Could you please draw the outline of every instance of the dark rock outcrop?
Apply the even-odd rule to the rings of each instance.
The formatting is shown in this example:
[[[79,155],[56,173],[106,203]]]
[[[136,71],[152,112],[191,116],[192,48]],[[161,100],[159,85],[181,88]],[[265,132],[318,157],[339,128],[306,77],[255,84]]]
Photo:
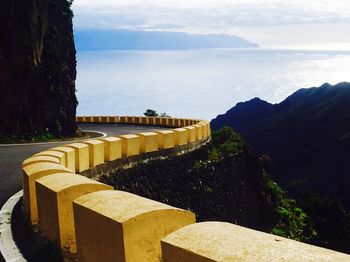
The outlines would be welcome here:
[[[57,136],[70,136],[74,134],[76,129],[75,118],[77,102],[75,91],[76,67],[76,59],[72,25],[72,12],[70,8],[71,2],[66,0],[2,0],[0,6],[0,90],[1,94],[0,103],[0,136],[11,135],[24,135],[30,137],[40,134],[47,130]]]
[[[301,89],[290,96],[281,103],[273,105],[259,99],[255,99],[243,103],[239,103],[225,114],[219,116],[210,123],[215,130],[225,125],[233,127],[258,153],[270,155],[271,159],[269,170],[274,180],[283,187],[296,199],[298,203],[309,215],[318,234],[315,244],[343,252],[350,253],[349,243],[350,237],[350,150],[350,83],[343,82],[336,85],[325,84],[317,88]]]
[[[110,176],[101,177],[102,182],[113,185],[116,189],[126,191],[174,206],[191,210],[196,213],[198,221],[225,221],[269,232],[276,223],[277,217],[275,212],[276,206],[272,199],[259,161],[256,155],[248,149],[235,155],[211,162],[200,162],[208,157],[208,147],[206,146],[187,154],[162,160],[154,160],[129,169],[120,170]]]
[[[267,154],[272,158],[271,173],[275,180],[295,196],[307,190],[315,192],[321,195],[350,199],[350,195],[346,189],[350,184],[349,140],[350,134],[350,83],[340,83],[334,86],[325,84],[317,88],[301,89],[279,104],[273,105],[258,99],[254,99],[244,103],[240,103],[225,114],[219,116],[211,122],[213,128],[217,129],[225,125],[230,126],[243,136],[246,141],[261,154]],[[350,208],[349,201],[343,201]]]

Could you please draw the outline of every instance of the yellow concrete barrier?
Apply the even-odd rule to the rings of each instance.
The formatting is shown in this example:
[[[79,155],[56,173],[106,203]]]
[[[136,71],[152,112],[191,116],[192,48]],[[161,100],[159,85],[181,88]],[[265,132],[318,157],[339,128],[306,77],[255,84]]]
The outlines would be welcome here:
[[[52,163],[61,164],[59,160],[55,157],[49,156],[35,156],[35,155],[31,157],[26,159],[22,164],[22,168],[32,164],[43,162],[47,162]]]
[[[123,157],[127,157],[137,155],[140,153],[140,138],[139,136],[130,134],[131,135],[123,135],[117,136],[121,139],[122,149],[122,155]]]
[[[125,192],[119,191],[100,191],[80,197],[73,202],[74,217],[79,261],[89,262],[104,261],[119,261],[134,262],[159,261],[161,257],[160,240],[170,233],[184,226],[195,222],[195,215],[191,212],[179,209]]]
[[[141,117],[141,124],[144,125],[149,125],[149,121],[148,117]]]
[[[199,123],[197,124],[202,126],[203,136],[203,138],[207,138],[208,136],[208,130],[207,123],[206,123],[203,121],[202,121]]]
[[[107,137],[106,138],[102,138],[98,139],[101,140],[104,144],[104,160],[107,161],[112,161],[118,159],[122,157],[122,152],[121,139],[116,137]]]
[[[134,124],[138,124],[138,125],[142,124],[142,117],[134,117]]]
[[[153,152],[158,150],[158,134],[153,132],[146,132],[142,133],[138,133],[138,136],[140,136],[140,152],[143,153]]]
[[[187,138],[188,142],[194,142],[196,139],[196,128],[193,126],[187,126],[183,128],[186,130],[187,130]]]
[[[164,149],[173,148],[175,145],[175,131],[167,130],[162,130],[160,131],[156,131],[156,132],[158,135],[158,148],[160,149]]]
[[[83,120],[85,120],[84,117],[80,116],[77,116],[76,118],[76,122],[78,123],[82,123],[86,121]]]
[[[55,158],[59,159],[60,163],[66,167],[67,167],[67,163],[65,154],[62,152],[47,150],[45,151],[40,152],[34,155],[37,156],[48,156],[57,157]]]
[[[37,210],[37,204],[36,195],[35,180],[45,176],[50,175],[54,173],[74,173],[72,171],[60,164],[51,163],[45,162],[35,163],[27,166],[22,169],[23,171],[22,179],[23,187],[23,204],[32,224],[37,224],[37,217],[38,219]]]
[[[171,127],[176,127],[175,124],[175,119],[173,118],[169,118],[168,121],[168,126]]]
[[[208,121],[202,121],[198,124],[204,125],[202,126],[205,126],[206,132],[208,135],[209,137],[210,131],[210,122]]]
[[[121,116],[120,119],[120,123],[127,123],[127,117],[125,116]]]
[[[86,116],[86,123],[93,123],[94,121],[94,117],[92,116]]]
[[[126,122],[129,124],[134,124],[135,122],[135,117],[133,116],[127,116],[126,118]]]
[[[90,167],[96,167],[96,166],[104,163],[104,144],[102,141],[98,140],[88,140],[81,143],[86,144],[87,144],[89,148],[89,161]]]
[[[75,152],[75,171],[78,172],[82,172],[88,169],[89,169],[89,147],[87,144],[79,143],[72,143],[65,146],[68,147],[73,148]]]
[[[169,126],[169,118],[167,117],[165,117],[161,119],[161,126]]]
[[[162,125],[162,118],[160,117],[156,117],[154,118],[155,120],[155,125],[160,126]]]
[[[174,127],[178,127],[179,129],[180,125],[180,120],[177,118],[176,118],[172,121],[174,121]]]
[[[81,196],[94,192],[104,190],[113,190],[113,187],[106,185],[76,174],[62,174],[55,174],[46,176],[36,180],[36,190],[38,213],[38,227],[41,233],[47,238],[52,241],[57,241],[62,250],[76,253],[76,242],[72,201]]]
[[[183,127],[191,125],[190,124],[190,120],[186,119],[180,119],[180,126]]]
[[[56,151],[64,153],[66,157],[66,167],[71,170],[74,171],[75,171],[75,153],[74,149],[69,147],[63,146],[59,147],[56,147],[49,150],[52,151]]]
[[[109,116],[101,116],[101,123],[109,123],[110,119],[109,120]]]
[[[110,116],[109,119],[110,123],[119,123],[120,121],[120,117],[118,116]]]
[[[196,140],[201,140],[203,137],[203,126],[198,124],[196,124],[192,126],[196,128]]]
[[[234,261],[288,261],[292,262],[296,261],[300,262],[307,261],[350,261],[350,255],[340,253],[330,250],[306,244],[292,240],[261,232],[239,226],[232,224],[220,222],[205,222],[187,226],[174,232],[162,239],[162,257],[164,262],[176,262],[181,261],[185,262]]]
[[[96,123],[101,123],[102,121],[102,117],[100,116],[94,116],[93,118],[93,122]]]
[[[173,129],[174,133],[175,141],[175,145],[177,146],[186,145],[188,141],[188,131],[186,129],[182,128],[175,128],[177,129]]]
[[[156,117],[148,117],[148,121],[149,125],[156,125]]]

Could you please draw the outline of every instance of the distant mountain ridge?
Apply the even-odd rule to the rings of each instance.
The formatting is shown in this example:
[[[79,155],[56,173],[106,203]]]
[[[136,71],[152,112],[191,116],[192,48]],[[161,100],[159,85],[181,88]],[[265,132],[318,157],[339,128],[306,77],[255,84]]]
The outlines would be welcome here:
[[[336,85],[325,84],[318,88],[300,89],[279,104],[271,104],[256,98],[243,103],[239,103],[224,114],[212,120],[211,125],[215,130],[225,125],[231,126],[244,137],[249,144],[261,154],[267,154],[272,158],[271,173],[274,179],[296,196],[307,189],[324,196],[334,196],[344,200],[350,209],[350,193],[347,193],[350,183],[350,83],[343,82]]]
[[[237,36],[219,34],[199,35],[175,32],[149,31],[142,31],[118,29],[119,30],[75,30],[74,35],[75,43],[77,50],[145,50],[175,50],[192,49],[215,48],[255,48],[259,45],[249,42],[249,41]]]

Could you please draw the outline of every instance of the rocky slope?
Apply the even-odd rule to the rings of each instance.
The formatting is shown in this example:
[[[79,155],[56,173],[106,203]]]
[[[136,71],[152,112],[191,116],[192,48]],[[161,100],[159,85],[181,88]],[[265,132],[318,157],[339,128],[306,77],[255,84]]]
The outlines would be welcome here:
[[[212,121],[212,128],[217,129],[225,125],[231,126],[243,136],[249,144],[261,154],[268,154],[271,158],[271,162],[268,170],[272,177],[297,200],[299,205],[310,215],[315,229],[318,233],[318,238],[315,244],[340,251],[350,253],[349,243],[350,239],[350,171],[350,83],[340,83],[334,86],[325,84],[318,88],[302,89],[296,92],[279,104],[272,105],[257,98],[237,105]]]
[[[335,196],[345,191],[344,186],[350,185],[350,166],[348,149],[350,144],[350,83],[341,83],[334,86],[325,84],[318,88],[302,89],[296,92],[279,104],[272,105],[257,98],[250,101],[238,104],[226,113],[211,121],[213,129],[217,129],[225,125],[231,126],[245,138],[247,142],[259,153],[268,155],[272,158],[271,171],[273,178],[292,193],[296,194],[308,190],[328,196]]]
[[[119,170],[110,176],[101,177],[102,182],[112,185],[117,189],[130,192],[184,209],[192,210],[197,216],[197,221],[225,221],[295,239],[309,242],[312,238],[312,226],[307,215],[295,205],[295,201],[289,198],[266,174],[261,160],[231,128],[225,128],[212,133],[212,141],[207,145],[187,154],[160,160],[153,160],[136,166],[132,168]]]
[[[72,13],[70,9],[70,2],[66,0],[33,0],[19,1],[5,0],[1,2],[0,15],[0,90],[1,94],[0,103],[0,117],[1,121],[0,130],[0,136],[14,135],[31,137],[42,133],[47,130],[57,136],[62,135],[68,136],[73,135],[76,129],[75,120],[77,101],[75,94],[76,64],[75,50],[72,27]]]

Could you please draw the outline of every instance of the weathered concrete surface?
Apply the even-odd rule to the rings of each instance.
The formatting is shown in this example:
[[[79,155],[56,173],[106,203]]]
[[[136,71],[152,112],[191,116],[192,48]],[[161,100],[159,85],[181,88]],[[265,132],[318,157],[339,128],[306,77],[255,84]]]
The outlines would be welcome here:
[[[94,192],[102,190],[113,190],[113,187],[109,186],[76,174],[54,174],[36,180],[38,212],[38,227],[41,233],[51,241],[57,241],[62,250],[74,253],[76,252],[76,244],[73,211],[73,200],[81,196]]]
[[[292,262],[297,261],[301,262],[308,261],[312,262],[325,261],[333,262],[350,261],[350,255],[340,253],[335,251],[314,246],[277,236],[250,229],[232,224],[220,222],[204,222],[187,226],[176,231],[162,239],[163,262],[202,262],[259,261],[279,261]]]
[[[170,233],[180,228],[189,224],[195,223],[195,215],[190,212],[122,191],[98,191],[100,192],[91,193],[76,199],[73,203],[78,253],[79,261],[91,262],[100,261],[136,262],[153,261],[159,261],[161,254],[160,240]]]
[[[23,168],[23,174],[22,178],[23,184],[23,199],[24,207],[26,211],[30,218],[32,224],[36,224],[38,219],[37,208],[36,190],[35,183],[36,180],[42,177],[56,173],[72,173],[74,172],[66,168],[60,164],[44,162],[36,163],[27,166]]]

